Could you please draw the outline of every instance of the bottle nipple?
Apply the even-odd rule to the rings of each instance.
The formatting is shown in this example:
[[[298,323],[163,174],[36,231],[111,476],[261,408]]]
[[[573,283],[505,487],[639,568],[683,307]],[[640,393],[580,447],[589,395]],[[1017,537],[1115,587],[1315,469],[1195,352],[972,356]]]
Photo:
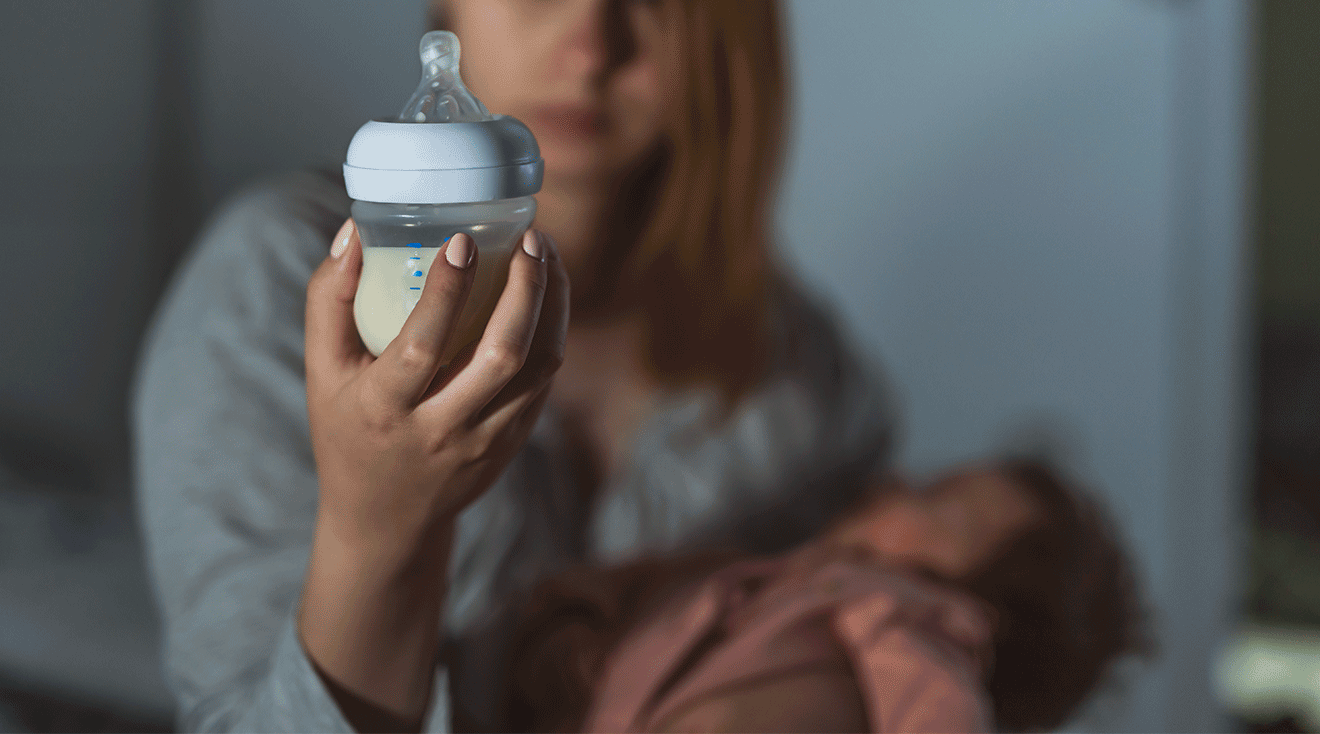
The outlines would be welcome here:
[[[437,123],[486,121],[493,119],[486,107],[464,86],[459,72],[460,45],[457,37],[450,31],[432,31],[423,36],[419,50],[423,73],[418,87],[397,118],[396,122]]]

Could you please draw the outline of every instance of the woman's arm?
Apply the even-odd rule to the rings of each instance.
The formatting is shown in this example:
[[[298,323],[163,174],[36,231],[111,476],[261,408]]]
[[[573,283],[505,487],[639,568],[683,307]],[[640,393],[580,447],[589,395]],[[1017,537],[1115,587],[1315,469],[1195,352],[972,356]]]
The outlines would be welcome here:
[[[306,326],[307,395],[312,442],[320,480],[317,526],[299,621],[304,644],[323,676],[348,694],[389,714],[379,726],[417,728],[424,712],[439,642],[438,623],[444,595],[443,586],[458,513],[492,484],[524,443],[548,394],[549,382],[562,357],[568,303],[567,280],[551,240],[529,230],[509,265],[508,282],[479,342],[449,365],[441,365],[480,256],[467,233],[455,234],[443,248],[427,278],[420,299],[397,336],[376,359],[368,354],[357,334],[352,311],[363,254],[351,219],[338,233],[329,255],[311,278],[307,291]]]
[[[387,557],[344,543],[324,525],[318,525],[298,616],[301,643],[311,657],[311,663],[347,720],[360,732],[420,732],[431,698],[439,639],[439,621],[446,589],[445,578],[453,532],[451,523],[410,553]]]
[[[365,354],[352,326],[351,305],[361,253],[326,259],[328,208],[295,196],[268,193],[248,197],[220,218],[167,298],[140,373],[135,400],[141,507],[166,627],[170,674],[188,730],[346,730],[371,726],[354,704],[362,701],[399,719],[441,729],[447,726],[443,676],[435,675],[435,644],[453,516],[495,479],[530,430],[557,360],[567,317],[566,281],[549,244],[546,258],[518,257],[491,328],[466,365],[437,377],[427,359],[461,302],[471,270],[436,268],[402,338],[377,361]],[[306,286],[306,390],[302,401],[299,307]],[[326,258],[309,283],[303,274],[320,258]],[[547,309],[537,328],[543,293]]]

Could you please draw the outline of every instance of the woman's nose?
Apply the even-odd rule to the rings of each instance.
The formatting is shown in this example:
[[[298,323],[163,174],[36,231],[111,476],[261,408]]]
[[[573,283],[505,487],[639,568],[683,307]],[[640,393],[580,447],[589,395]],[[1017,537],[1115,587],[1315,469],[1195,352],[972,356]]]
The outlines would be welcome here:
[[[590,77],[597,77],[625,61],[633,53],[633,41],[624,3],[619,0],[578,0],[569,3],[572,15],[567,24],[562,46],[568,67],[572,73]]]

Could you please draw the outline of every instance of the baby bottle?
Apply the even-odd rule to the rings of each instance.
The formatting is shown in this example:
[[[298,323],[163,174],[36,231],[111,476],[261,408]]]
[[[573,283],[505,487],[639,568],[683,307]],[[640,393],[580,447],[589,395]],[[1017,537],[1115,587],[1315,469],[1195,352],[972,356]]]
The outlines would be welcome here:
[[[359,129],[350,143],[343,169],[353,217],[362,243],[363,265],[353,310],[357,327],[366,348],[377,357],[397,335],[419,299],[425,279],[442,244],[459,231],[471,235],[478,251],[476,272],[469,296],[440,363],[448,363],[461,348],[480,337],[506,282],[511,254],[536,213],[535,193],[542,187],[543,163],[536,141],[527,126],[512,117],[491,114],[464,86],[459,74],[459,44],[456,35],[446,31],[427,32],[419,45],[423,74],[419,87],[395,120],[371,120]]]

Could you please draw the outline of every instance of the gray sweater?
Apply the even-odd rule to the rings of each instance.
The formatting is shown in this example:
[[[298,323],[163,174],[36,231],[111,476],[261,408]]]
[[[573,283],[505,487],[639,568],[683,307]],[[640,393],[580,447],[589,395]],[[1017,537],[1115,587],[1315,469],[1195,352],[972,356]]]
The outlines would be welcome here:
[[[137,499],[157,601],[164,621],[164,663],[183,731],[352,731],[311,666],[296,634],[295,617],[313,534],[318,494],[306,412],[303,356],[305,287],[350,206],[341,183],[324,174],[299,173],[263,182],[237,195],[214,215],[168,288],[147,336],[131,398]],[[557,413],[549,409],[499,481],[460,516],[442,625],[446,643],[425,722],[426,731],[448,731],[455,713],[478,726],[494,722],[499,663],[517,603],[534,583],[575,562],[602,563],[718,543],[732,543],[753,551],[775,551],[808,536],[850,502],[888,454],[892,424],[887,394],[877,372],[845,347],[829,318],[790,288],[776,299],[778,336],[772,376],[738,406],[729,422],[712,428],[713,394],[697,390],[672,395],[637,432],[630,467],[587,508],[577,497]]]

